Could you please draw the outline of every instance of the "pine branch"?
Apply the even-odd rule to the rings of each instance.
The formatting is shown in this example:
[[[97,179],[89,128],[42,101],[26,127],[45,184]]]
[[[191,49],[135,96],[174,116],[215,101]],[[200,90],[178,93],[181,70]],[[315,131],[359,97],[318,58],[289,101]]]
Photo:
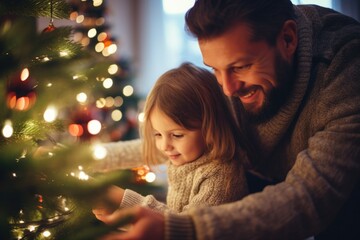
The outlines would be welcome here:
[[[16,0],[16,1],[13,0],[9,1],[1,1],[0,6],[0,16],[9,15],[29,16],[36,17],[51,17],[51,2],[53,5],[53,10],[52,17],[59,19],[67,19],[69,16],[71,8],[67,2],[63,0]]]

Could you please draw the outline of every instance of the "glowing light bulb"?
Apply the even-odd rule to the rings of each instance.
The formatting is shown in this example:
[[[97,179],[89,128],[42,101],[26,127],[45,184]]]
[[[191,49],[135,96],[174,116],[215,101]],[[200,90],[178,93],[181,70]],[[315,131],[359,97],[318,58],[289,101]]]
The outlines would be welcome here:
[[[122,112],[120,110],[116,109],[113,111],[112,110],[111,117],[113,120],[114,121],[120,121],[122,118]]]
[[[51,236],[51,232],[47,230],[46,229],[43,233],[42,231],[42,235],[45,237],[50,237]]]
[[[26,81],[24,80],[28,79],[29,75],[29,71],[28,68],[24,68],[21,73],[20,77],[21,81]]]
[[[101,160],[105,158],[107,154],[107,152],[106,148],[101,145],[97,144],[93,146],[93,156],[95,160]]]
[[[87,125],[88,131],[90,134],[94,135],[98,134],[101,130],[101,126],[102,128],[100,121],[96,120],[93,120],[89,121]]]
[[[110,78],[106,78],[103,82],[103,86],[106,90],[107,89],[111,88],[113,84],[113,80]]]
[[[145,115],[144,112],[140,112],[142,113],[139,113],[138,117],[138,121],[140,122],[144,122]]]
[[[109,74],[113,75],[117,72],[119,68],[118,65],[114,64],[113,64],[109,66],[108,71]]]
[[[133,94],[134,90],[132,86],[128,85],[124,87],[123,90],[123,94],[126,96],[131,96]]]
[[[56,119],[58,115],[58,111],[57,110],[54,106],[48,106],[46,110],[45,111],[43,116],[45,121],[48,122],[52,122]]]
[[[97,32],[98,31],[94,28],[91,28],[88,32],[88,34],[87,34],[89,38],[92,38],[96,36]]]
[[[87,94],[83,92],[79,93],[76,95],[77,102],[78,101],[80,103],[85,103],[87,100]]]
[[[85,172],[81,171],[79,173],[79,177],[77,177],[81,180],[88,180],[89,178],[89,177]]]
[[[2,130],[2,133],[5,138],[10,138],[13,134],[13,129],[11,120],[5,120],[5,122],[4,126]]]
[[[156,177],[155,173],[151,172],[148,172],[145,176],[145,180],[150,183],[155,181]]]

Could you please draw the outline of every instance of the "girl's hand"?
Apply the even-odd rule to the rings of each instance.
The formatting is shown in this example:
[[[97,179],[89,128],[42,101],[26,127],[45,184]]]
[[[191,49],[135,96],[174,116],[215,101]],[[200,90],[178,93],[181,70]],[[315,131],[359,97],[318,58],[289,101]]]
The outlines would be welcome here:
[[[120,205],[124,194],[124,189],[121,188],[117,186],[111,186],[107,191],[105,195],[106,196],[101,196],[99,200],[96,201],[92,210],[93,213],[97,219],[105,223],[107,223],[105,217],[110,215],[119,208]]]

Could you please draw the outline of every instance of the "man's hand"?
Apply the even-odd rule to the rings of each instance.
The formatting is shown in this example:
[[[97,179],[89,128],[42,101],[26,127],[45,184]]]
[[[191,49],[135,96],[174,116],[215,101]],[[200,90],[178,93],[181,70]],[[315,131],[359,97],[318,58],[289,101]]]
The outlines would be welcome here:
[[[133,220],[131,225],[128,230],[120,233],[111,233],[101,238],[101,240],[130,240],[134,239],[141,240],[163,240],[165,235],[164,224],[164,216],[163,214],[144,207],[137,206],[132,208],[124,209],[119,209],[109,215],[104,216],[102,221],[110,225],[113,225],[125,218],[130,216]]]

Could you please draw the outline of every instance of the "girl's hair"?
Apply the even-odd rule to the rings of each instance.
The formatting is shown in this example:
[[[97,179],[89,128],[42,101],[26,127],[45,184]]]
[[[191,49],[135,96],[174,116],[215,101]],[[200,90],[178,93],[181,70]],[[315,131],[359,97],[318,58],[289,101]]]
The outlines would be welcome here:
[[[293,19],[295,15],[293,5],[290,0],[197,0],[192,8],[187,11],[185,18],[187,31],[199,39],[209,39],[220,35],[236,24],[241,22],[249,25],[252,30],[252,41],[265,40],[271,45],[275,44],[276,38],[286,20]]]
[[[149,164],[155,164],[160,162],[164,157],[156,148],[151,124],[149,118],[152,111],[155,107],[159,109],[177,124],[189,130],[201,129],[202,134],[206,145],[206,152],[211,159],[217,159],[223,161],[230,161],[238,156],[238,152],[239,138],[243,137],[239,133],[228,106],[227,99],[223,94],[221,89],[214,75],[207,70],[196,66],[190,63],[184,63],[179,67],[165,72],[157,81],[153,87],[146,100],[144,111],[144,121],[141,128],[141,132],[144,142],[142,151],[144,160]]]

